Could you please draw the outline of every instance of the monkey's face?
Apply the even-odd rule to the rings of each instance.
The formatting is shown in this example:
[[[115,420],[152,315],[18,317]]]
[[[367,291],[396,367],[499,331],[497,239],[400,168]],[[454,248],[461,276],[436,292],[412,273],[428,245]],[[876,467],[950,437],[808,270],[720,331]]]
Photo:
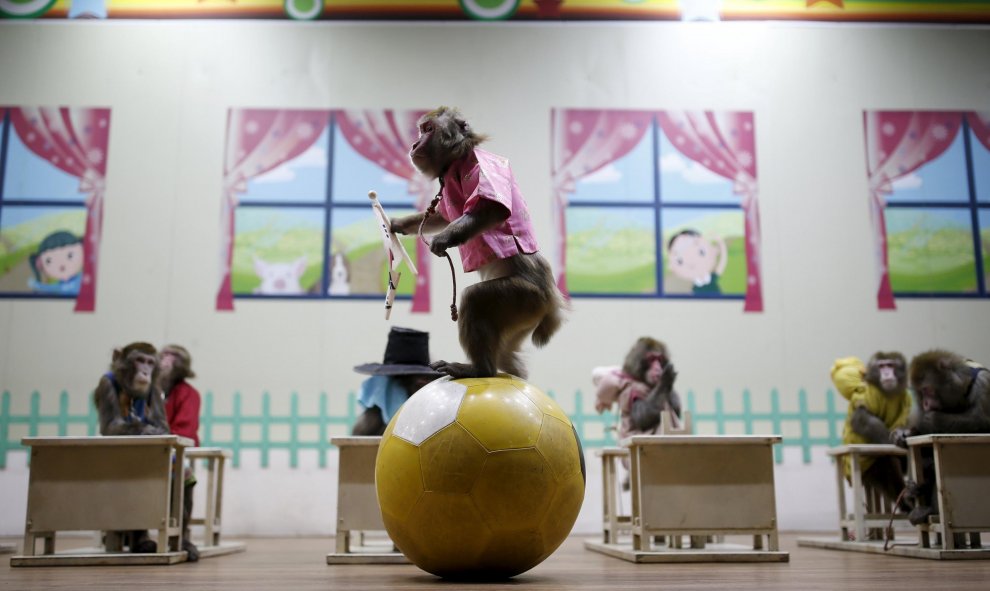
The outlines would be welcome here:
[[[130,383],[131,383],[130,391],[132,395],[138,396],[142,395],[147,396],[154,379],[158,363],[157,358],[153,355],[137,351],[128,354],[127,361],[131,366],[133,373]]]
[[[418,125],[419,135],[413,144],[409,154],[410,159],[414,166],[423,174],[431,178],[436,178],[439,174],[437,147],[439,140],[435,118],[428,115],[420,119]]]
[[[959,383],[956,375],[951,372],[942,372],[932,371],[922,377],[917,381],[913,383],[919,406],[926,412],[945,412],[949,413],[958,412],[965,409],[966,387],[964,383]]]

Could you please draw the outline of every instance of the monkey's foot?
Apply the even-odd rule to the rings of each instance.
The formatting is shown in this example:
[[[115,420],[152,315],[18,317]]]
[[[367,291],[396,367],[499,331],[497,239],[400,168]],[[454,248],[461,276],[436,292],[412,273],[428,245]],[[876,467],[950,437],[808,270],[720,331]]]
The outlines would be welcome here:
[[[913,525],[918,525],[927,522],[930,515],[936,514],[935,509],[930,506],[918,505],[909,513],[908,518],[909,522]]]
[[[448,362],[441,360],[430,363],[430,367],[435,370],[450,376],[455,379],[473,378],[482,377],[494,377],[495,373],[487,374],[478,370],[474,365],[462,363]]]

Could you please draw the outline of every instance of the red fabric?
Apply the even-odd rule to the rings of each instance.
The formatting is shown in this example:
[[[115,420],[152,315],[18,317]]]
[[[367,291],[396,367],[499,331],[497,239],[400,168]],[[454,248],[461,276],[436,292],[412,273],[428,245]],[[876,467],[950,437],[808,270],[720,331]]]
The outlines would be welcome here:
[[[165,407],[167,420],[172,434],[192,439],[196,446],[200,446],[198,434],[201,397],[197,389],[185,381],[183,381],[173,387],[165,399]]]
[[[990,111],[977,112],[975,111],[966,114],[966,118],[977,140],[988,150],[990,150]]]
[[[83,276],[75,307],[76,312],[92,312],[95,308],[95,286],[98,264],[98,253],[101,237],[109,131],[110,110],[104,108],[23,107],[10,109],[11,121],[14,129],[26,147],[61,170],[80,179],[80,191],[89,194],[86,199],[87,219],[83,240],[84,256]]]
[[[886,203],[884,195],[892,193],[894,181],[910,173],[940,156],[954,141],[962,121],[962,114],[958,112],[936,111],[865,111],[864,115],[869,183],[871,194],[871,215],[875,232],[875,254],[879,276],[877,297],[878,309],[896,309],[890,281],[888,251],[884,211]]]
[[[407,191],[416,197],[417,208],[424,211],[434,195],[433,181],[418,172],[412,164],[408,156],[408,151],[418,136],[417,120],[427,112],[423,110],[387,110],[367,109],[363,110],[343,110],[336,112],[336,121],[343,136],[350,146],[369,161],[375,163],[390,173],[407,180]],[[411,312],[430,313],[430,259],[428,249],[422,240],[416,240],[416,257],[419,262],[418,275],[413,293]]]

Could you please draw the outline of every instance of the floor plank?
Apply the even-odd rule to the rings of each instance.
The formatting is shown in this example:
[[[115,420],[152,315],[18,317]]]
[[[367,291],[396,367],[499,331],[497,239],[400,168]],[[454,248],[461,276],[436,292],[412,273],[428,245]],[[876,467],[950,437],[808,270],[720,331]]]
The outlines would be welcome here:
[[[930,591],[934,589],[985,590],[990,579],[990,560],[948,562],[797,547],[797,534],[782,534],[781,549],[790,552],[790,563],[736,564],[634,564],[583,549],[583,542],[589,536],[571,536],[557,552],[537,567],[505,583],[483,584],[484,590],[517,589],[522,584],[529,590],[670,590],[675,589],[830,590],[875,591],[885,589]],[[295,591],[347,591],[427,589],[443,584],[449,589],[471,586],[463,584],[449,585],[411,565],[326,565],[326,556],[334,547],[332,538],[248,538],[246,552],[204,560],[197,563],[168,566],[72,567],[9,567],[9,555],[0,556],[0,589],[62,590],[131,589],[139,580],[141,591],[174,591],[178,588],[228,590],[291,588]],[[58,550],[92,544],[92,538],[60,539]],[[7,538],[0,542],[19,544],[19,540]]]

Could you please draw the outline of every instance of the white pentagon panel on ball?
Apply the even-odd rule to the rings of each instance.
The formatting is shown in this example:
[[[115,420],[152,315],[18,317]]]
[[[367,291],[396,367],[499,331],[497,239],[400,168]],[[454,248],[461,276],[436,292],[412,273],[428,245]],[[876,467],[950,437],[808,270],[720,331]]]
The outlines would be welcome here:
[[[393,434],[415,445],[419,445],[428,438],[446,426],[454,422],[460,405],[467,390],[465,385],[453,381],[448,377],[444,377],[429,384],[418,391],[403,404],[396,419]]]

